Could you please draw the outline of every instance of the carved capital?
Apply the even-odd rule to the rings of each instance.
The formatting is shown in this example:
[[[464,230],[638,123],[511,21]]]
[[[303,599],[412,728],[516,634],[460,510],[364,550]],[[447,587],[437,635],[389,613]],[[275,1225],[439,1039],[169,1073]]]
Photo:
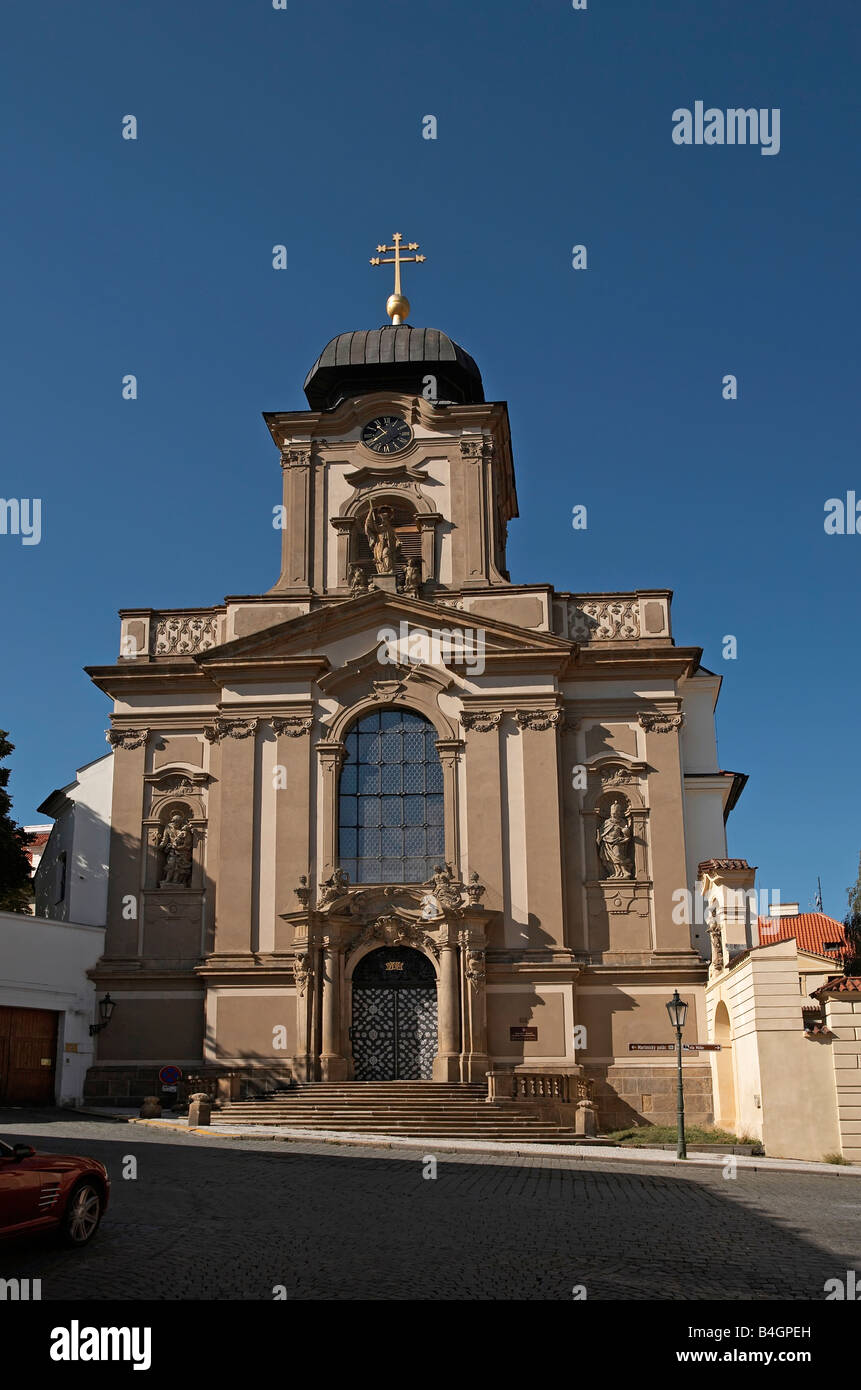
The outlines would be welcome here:
[[[238,739],[254,736],[260,722],[258,718],[234,718],[220,717],[204,728],[204,737],[211,743],[219,742],[222,738],[227,737]]]
[[[281,451],[281,457],[282,469],[306,468],[310,466],[312,453],[310,445],[306,446],[285,446]]]
[[[318,755],[322,772],[330,776],[336,776],[342,765],[347,753],[346,745],[337,740],[320,741],[316,745],[316,751]]]
[[[669,713],[646,711],[639,711],[637,717],[642,728],[648,732],[657,733],[667,733],[676,731],[682,727],[684,720],[684,714],[680,712],[676,713]]]
[[[542,731],[554,728],[561,727],[563,719],[563,711],[558,710],[514,710],[514,720],[521,731],[528,729],[538,731]]]
[[[314,722],[313,717],[299,716],[286,716],[282,717],[273,717],[271,722],[274,732],[278,735],[285,734],[289,737],[298,737],[310,734]]]
[[[473,462],[477,462],[492,455],[493,446],[491,441],[482,436],[462,438],[460,442],[461,455],[463,459]]]
[[[114,748],[120,748],[126,751],[131,751],[146,744],[150,732],[149,728],[137,729],[112,729],[106,732],[107,741]]]
[[[462,726],[467,730],[473,730],[477,732],[490,732],[499,727],[502,720],[502,711],[485,711],[465,709],[461,713],[460,718]]]

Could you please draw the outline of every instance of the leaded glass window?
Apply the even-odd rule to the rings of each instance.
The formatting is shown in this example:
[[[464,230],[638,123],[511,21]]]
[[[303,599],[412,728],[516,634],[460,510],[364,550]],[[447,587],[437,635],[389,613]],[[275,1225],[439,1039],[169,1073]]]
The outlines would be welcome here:
[[[436,745],[437,731],[423,716],[408,711],[383,710],[358,720],[345,738],[347,753],[339,779],[339,864],[353,883],[424,883],[444,856],[444,818],[443,771]]]

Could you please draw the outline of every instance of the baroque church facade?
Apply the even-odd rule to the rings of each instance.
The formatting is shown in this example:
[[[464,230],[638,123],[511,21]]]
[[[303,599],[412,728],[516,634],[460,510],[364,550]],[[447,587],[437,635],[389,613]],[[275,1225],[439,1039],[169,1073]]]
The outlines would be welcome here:
[[[262,1088],[298,1082],[418,1079],[450,1083],[483,1083],[487,1074],[573,1078],[593,1092],[601,1125],[673,1118],[675,1101],[674,1058],[638,1053],[632,1043],[672,1041],[664,1005],[676,988],[690,1005],[685,1041],[706,1040],[707,930],[678,918],[679,890],[695,891],[699,864],[726,856],[725,820],[746,779],[718,767],[713,715],[720,679],[700,666],[701,650],[673,641],[669,591],[575,594],[511,580],[506,561],[507,526],[519,515],[507,404],[486,400],[477,363],[441,331],[412,327],[389,303],[391,326],[341,334],[325,347],[304,382],[309,410],[264,415],[283,471],[281,572],[272,589],[205,609],[123,610],[119,659],[87,672],[113,702],[109,740],[115,752],[106,948],[92,978],[118,1005],[87,1077],[88,1096],[120,1103],[155,1091],[158,1068],[172,1062],[194,1075],[240,1076]],[[713,1115],[710,1066],[694,1054],[684,1064],[689,1119]]]

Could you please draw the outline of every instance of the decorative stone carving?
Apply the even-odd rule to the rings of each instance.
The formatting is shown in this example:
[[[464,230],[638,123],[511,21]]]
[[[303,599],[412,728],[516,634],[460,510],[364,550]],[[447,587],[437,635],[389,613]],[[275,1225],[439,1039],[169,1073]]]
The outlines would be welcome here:
[[[486,892],[486,888],[480,883],[477,872],[473,871],[470,876],[469,880],[465,890],[471,907],[479,907],[481,900]]]
[[[724,966],[723,946],[720,926],[718,922],[712,921],[708,927],[708,931],[711,945],[711,965],[714,972],[718,972],[722,970]]]
[[[281,452],[282,468],[288,469],[295,468],[308,468],[311,461],[311,447],[295,447],[289,446],[283,448]]]
[[[389,946],[410,946],[428,949],[434,956],[438,958],[438,947],[436,942],[414,922],[404,920],[398,916],[391,914],[382,914],[374,921],[365,925],[362,929],[347,945],[347,954],[363,944],[375,939]]]
[[[491,441],[483,437],[461,438],[460,445],[462,459],[475,462],[491,456],[493,447]]]
[[[211,725],[204,727],[204,736],[209,742],[214,743],[225,737],[231,737],[237,739],[254,736],[260,722],[258,718],[235,718],[219,717]]]
[[[514,720],[521,731],[528,730],[542,731],[560,726],[563,718],[562,710],[514,710]]]
[[[657,733],[668,733],[680,729],[684,721],[684,713],[669,713],[645,711],[639,711],[637,717],[642,728],[648,732]]]
[[[628,785],[637,781],[637,775],[628,768],[620,766],[603,766],[599,773],[602,785],[606,790],[616,786]]]
[[[146,744],[150,731],[149,729],[109,729],[106,734],[107,741],[114,748],[120,748],[126,751],[131,751]]]
[[[460,714],[461,723],[464,729],[479,732],[490,732],[499,727],[502,720],[502,711],[485,711],[465,709]]]
[[[486,978],[485,953],[482,949],[468,948],[465,955],[465,976],[473,990],[478,990],[483,984]]]
[[[310,895],[311,891],[308,885],[308,879],[307,875],[301,875],[298,886],[293,890],[299,900],[302,907],[307,909],[310,899]]]
[[[464,885],[457,877],[450,865],[436,865],[431,879],[425,882],[423,886],[432,890],[429,895],[438,905],[441,913],[448,912],[460,913]]]
[[[350,589],[352,597],[356,597],[369,592],[371,587],[369,578],[364,569],[360,564],[353,563],[350,568]]]
[[[294,976],[297,992],[300,997],[304,995],[309,977],[313,976],[314,972],[311,966],[311,957],[309,953],[296,954],[293,960]]]
[[[348,899],[349,895],[348,891],[350,881],[347,872],[339,868],[335,868],[331,876],[319,884],[319,893],[317,905],[318,910],[331,906],[339,901]]]
[[[153,655],[185,655],[210,649],[218,645],[219,614],[200,613],[158,617],[154,623]]]
[[[598,855],[606,878],[629,879],[633,878],[633,821],[625,801],[616,798],[610,805],[608,816],[598,825],[597,833]]]
[[[305,716],[285,716],[283,717],[273,717],[271,722],[274,732],[278,735],[284,734],[293,738],[310,734],[314,722],[313,717]]]
[[[192,866],[193,836],[190,824],[178,812],[171,816],[159,841],[159,850],[165,855],[163,872],[160,881],[160,887],[189,887],[191,878]]]
[[[568,606],[569,638],[583,645],[593,641],[624,640],[635,640],[641,636],[638,601],[635,596],[625,596],[615,600],[572,599]]]
[[[419,597],[421,584],[421,571],[419,561],[414,557],[410,557],[407,562],[403,580],[403,592],[414,597]]]

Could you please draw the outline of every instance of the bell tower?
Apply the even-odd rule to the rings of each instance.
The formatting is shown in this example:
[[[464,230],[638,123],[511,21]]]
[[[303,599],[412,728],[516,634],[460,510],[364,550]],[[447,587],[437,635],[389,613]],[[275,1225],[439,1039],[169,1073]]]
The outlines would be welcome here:
[[[417,243],[404,243],[396,232],[390,245],[380,244],[371,265],[393,264],[396,285],[386,304],[390,325],[342,333],[328,343],[308,373],[304,387],[310,411],[265,413],[264,418],[281,455],[283,482],[281,574],[269,594],[310,602],[342,600],[374,588],[432,598],[436,594],[507,585],[506,544],[508,522],[518,514],[506,403],[486,401],[479,367],[467,352],[440,330],[409,325],[410,304],[401,290],[401,266],[406,262],[424,262]]]

